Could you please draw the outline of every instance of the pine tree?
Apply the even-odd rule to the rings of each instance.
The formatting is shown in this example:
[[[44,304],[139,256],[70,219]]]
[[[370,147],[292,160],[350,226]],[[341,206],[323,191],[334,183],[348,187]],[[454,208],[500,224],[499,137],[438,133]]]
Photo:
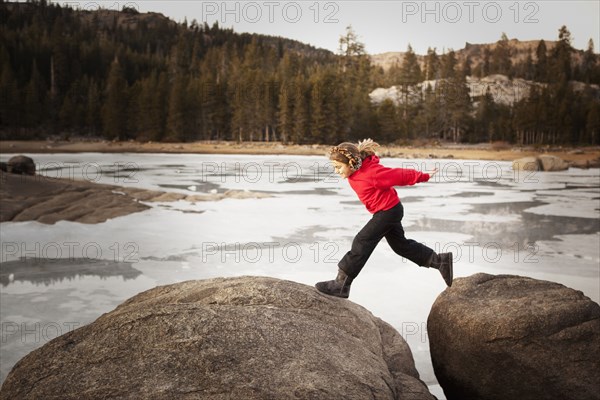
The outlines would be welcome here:
[[[329,129],[328,123],[332,120],[330,115],[328,117],[325,106],[329,100],[327,97],[331,92],[331,87],[329,87],[329,83],[323,73],[319,71],[311,76],[311,93],[310,106],[311,112],[310,135],[312,141],[317,142],[323,133],[327,132]]]
[[[158,79],[157,72],[153,71],[150,76],[141,81],[141,86],[138,98],[138,108],[137,118],[135,118],[137,127],[137,136],[138,140],[157,140],[159,136],[157,132],[156,115],[159,111],[157,108],[158,104],[157,97]]]
[[[59,17],[55,19],[51,32],[50,41],[52,50],[51,61],[51,95],[53,100],[60,104],[59,98],[65,95],[68,90],[73,75],[70,66],[68,50],[68,43],[65,39],[64,26],[66,25],[63,17]]]
[[[285,52],[285,53],[280,63],[279,68],[279,76],[281,81],[288,80],[297,75],[300,71],[300,67],[298,57],[296,54],[289,52]]]
[[[441,79],[448,78],[452,78],[455,74],[455,70],[457,65],[457,61],[455,53],[452,49],[446,54],[442,55],[441,60]]]
[[[140,128],[135,117],[140,114],[140,99],[142,88],[142,81],[138,80],[128,88],[127,99],[127,108],[126,129],[125,135],[120,138],[124,140],[133,139],[139,137],[140,133]]]
[[[307,84],[304,77],[302,75],[298,75],[295,80],[294,91],[293,127],[291,140],[295,143],[303,143],[308,141],[309,135],[310,123],[309,100],[307,94]]]
[[[400,104],[402,109],[401,113],[404,120],[408,119],[408,109],[410,105],[409,94],[414,90],[414,86],[421,81],[421,71],[415,54],[410,44],[409,44],[402,63],[400,81],[400,93],[402,97]]]
[[[283,57],[279,65],[278,74],[278,78],[280,82],[278,90],[277,123],[277,128],[282,142],[286,143],[292,139],[293,135],[293,124],[295,89],[295,77],[300,71],[300,66],[298,56],[290,52],[286,52]]]
[[[533,59],[531,52],[532,51],[529,51],[526,59],[523,65],[523,69],[520,74],[524,79],[529,80],[534,80],[535,78],[535,69]]]
[[[449,100],[449,114],[450,129],[452,136],[452,140],[456,143],[461,141],[467,132],[470,122],[471,109],[472,107],[464,72],[458,68],[450,81],[451,93]]]
[[[262,105],[262,111],[261,116],[262,126],[264,130],[264,140],[268,142],[277,140],[276,134],[277,116],[277,100],[278,90],[277,83],[274,79],[264,76],[263,87],[261,99]]]
[[[338,71],[337,96],[332,96],[332,101],[336,102],[336,113],[331,117],[336,119],[335,125],[337,129],[336,135],[343,140],[358,140],[371,130],[372,110],[369,94],[372,89],[372,68],[370,60],[365,50],[364,44],[360,42],[352,27],[348,27],[345,34],[339,38],[340,47],[339,52],[342,66]]]
[[[553,50],[553,57],[552,74],[555,79],[568,81],[572,78],[571,63],[571,55],[572,51],[571,42],[571,33],[564,24],[559,30],[559,39]]]
[[[405,52],[401,70],[401,79],[400,83],[404,86],[411,86],[421,82],[421,70],[416,56],[410,44],[409,43],[406,53]]]
[[[310,124],[311,140],[316,143],[323,142],[330,143],[338,140],[337,135],[340,129],[338,125],[339,121],[336,117],[340,106],[340,91],[342,88],[339,84],[333,71],[327,70],[325,71],[317,71],[311,78]]]
[[[379,123],[380,131],[383,139],[387,142],[392,142],[398,139],[399,134],[398,130],[397,109],[395,103],[390,99],[386,99],[377,107],[377,115]]]
[[[435,113],[435,121],[437,125],[437,129],[436,130],[439,137],[445,140],[449,139],[448,135],[451,128],[451,123],[450,119],[453,94],[451,84],[448,79],[442,79],[436,82],[434,90],[434,97],[436,101],[432,103],[436,106]],[[429,109],[428,105],[425,109]]]
[[[537,61],[535,65],[535,80],[539,82],[548,82],[549,68],[547,56],[547,48],[545,44],[544,40],[540,40],[536,50],[536,55]]]
[[[172,49],[170,58],[169,73],[174,75],[185,74],[189,71],[192,65],[192,48],[185,29],[180,31],[176,45]]]
[[[490,88],[488,87],[485,94],[482,97],[477,107],[476,116],[476,125],[474,142],[487,141],[492,142],[497,139],[494,136],[494,128],[493,121],[496,114],[496,106],[490,91]]]
[[[581,65],[579,81],[580,80],[587,83],[591,83],[594,77],[593,74],[595,68],[597,64],[597,56],[594,52],[594,44],[593,39],[590,38],[588,42],[588,46],[583,56]]]
[[[0,125],[7,127],[18,127],[21,122],[20,113],[21,115],[21,94],[19,90],[17,81],[15,77],[11,66],[9,62],[5,62],[2,68],[2,72],[0,78]]]
[[[425,64],[425,80],[429,81],[431,80],[438,79],[439,63],[439,58],[437,54],[435,49],[428,48],[427,53]]]
[[[85,100],[89,89],[89,81],[86,76],[76,80],[71,84],[70,88],[63,98],[63,103],[61,106],[59,113],[59,120],[61,132],[67,135],[78,130],[78,128],[84,126],[86,119],[87,105]]]
[[[433,90],[431,84],[428,83],[425,89],[424,96],[424,101],[422,113],[422,119],[424,127],[425,134],[427,138],[433,137],[439,133],[439,117],[438,113],[441,108],[440,104],[439,99],[436,95],[436,91]]]
[[[267,122],[264,118],[266,105],[263,101],[263,94],[266,85],[264,81],[261,73],[258,69],[254,69],[250,77],[250,91],[249,89],[250,96],[247,102],[247,114],[248,116],[247,123],[251,141],[262,138],[262,133]]]
[[[188,85],[188,75],[178,74],[174,77],[174,81],[169,94],[166,133],[166,139],[170,141],[184,141],[188,139],[190,135],[190,128],[188,106],[189,108]]]
[[[551,104],[550,123],[550,132],[542,131],[539,136],[534,139],[534,143],[543,143],[547,141],[547,135],[553,136],[553,141],[561,144],[565,144],[574,142],[574,122],[571,110],[573,109],[575,96],[572,89],[569,84],[572,75],[571,66],[571,55],[572,49],[570,43],[570,31],[563,25],[559,31],[559,40],[556,44],[552,52],[552,61],[550,65],[551,80],[548,89]]]
[[[586,118],[586,123],[585,127],[587,139],[586,143],[592,145],[598,145],[600,142],[600,102],[596,101],[591,103]]]
[[[101,92],[96,81],[92,80],[89,84],[86,105],[86,113],[85,122],[87,133],[94,135],[100,132],[102,127],[101,98]]]
[[[293,81],[285,81],[280,85],[279,92],[278,124],[278,129],[280,133],[281,141],[286,144],[289,140],[293,140],[293,123],[294,107],[295,91],[293,87]]]
[[[24,117],[24,121],[27,126],[39,129],[46,114],[45,104],[46,92],[47,90],[44,82],[38,70],[36,61],[34,59],[30,80],[25,90]]]
[[[103,116],[103,128],[105,136],[110,139],[120,139],[125,137],[127,122],[127,83],[125,80],[123,72],[118,60],[115,58],[111,65],[106,90],[106,100],[104,104],[102,112]]]
[[[214,110],[212,113],[212,130],[217,140],[226,139],[231,140],[231,138],[228,134],[231,130],[230,122],[231,120],[231,109],[227,95],[230,90],[226,81],[219,82],[215,85]]]
[[[206,107],[206,102],[204,101],[203,88],[204,81],[199,77],[192,77],[189,81],[187,90],[189,98],[189,102],[188,106],[190,131],[189,137],[186,140],[198,140],[205,139],[209,123],[208,118],[208,113],[210,110]]]
[[[492,72],[505,75],[512,77],[512,68],[511,55],[509,43],[509,39],[505,33],[502,33],[501,39],[497,43],[496,41],[496,46],[492,54]]]
[[[63,96],[63,102],[61,107],[59,111],[59,122],[60,130],[65,136],[63,137],[69,137],[71,132],[75,126],[74,111],[76,104],[73,98],[72,90]]]
[[[342,69],[345,70],[352,67],[357,63],[360,57],[366,57],[366,53],[364,44],[358,40],[358,36],[350,24],[346,27],[346,31],[344,35],[340,36],[339,41],[338,53],[341,57],[342,63]]]

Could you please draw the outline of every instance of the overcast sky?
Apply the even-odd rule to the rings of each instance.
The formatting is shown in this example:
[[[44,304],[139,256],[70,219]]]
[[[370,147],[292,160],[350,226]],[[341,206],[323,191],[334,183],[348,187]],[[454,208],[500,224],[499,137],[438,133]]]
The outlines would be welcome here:
[[[217,20],[222,27],[233,27],[236,32],[252,32],[286,37],[333,51],[337,50],[339,37],[348,25],[352,25],[370,55],[391,51],[405,51],[409,42],[417,54],[425,54],[428,47],[437,48],[439,54],[445,49],[462,49],[466,43],[488,43],[497,41],[504,31],[509,38],[524,40],[557,40],[559,27],[566,25],[570,31],[574,48],[585,49],[590,38],[594,40],[596,54],[600,44],[600,0],[569,1],[562,0],[530,1],[362,1],[279,1],[275,0],[253,1],[146,0],[124,1],[61,1],[87,9],[99,8],[119,9],[126,5],[134,7],[141,12],[159,12],[179,22],[195,20],[211,24]]]

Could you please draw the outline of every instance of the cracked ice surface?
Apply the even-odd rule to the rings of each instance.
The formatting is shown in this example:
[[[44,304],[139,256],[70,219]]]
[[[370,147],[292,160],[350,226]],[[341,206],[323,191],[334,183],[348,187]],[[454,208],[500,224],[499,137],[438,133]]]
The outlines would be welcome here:
[[[4,379],[18,359],[59,334],[90,322],[135,294],[158,285],[222,276],[263,275],[311,284],[333,277],[339,259],[349,250],[353,237],[371,217],[346,182],[335,176],[325,157],[153,154],[82,154],[41,154],[34,157],[39,171],[47,176],[89,180],[102,183],[184,193],[222,193],[230,189],[269,193],[271,198],[195,202],[148,203],[152,209],[92,225],[62,221],[50,226],[33,222],[2,223],[2,265],[0,270],[2,339],[0,381]],[[418,240],[439,251],[453,251],[455,259],[455,276],[460,277],[480,272],[529,276],[558,282],[582,291],[593,300],[599,302],[600,228],[600,170],[571,170],[551,173],[512,171],[510,163],[486,161],[381,159],[384,166],[441,170],[430,182],[397,189],[405,210],[404,225],[407,237]],[[445,286],[437,271],[420,268],[394,254],[383,239],[353,286],[351,298],[394,326],[410,344],[420,375],[433,389],[437,385],[428,352],[426,321],[431,305]],[[2,154],[2,162],[12,155]]]

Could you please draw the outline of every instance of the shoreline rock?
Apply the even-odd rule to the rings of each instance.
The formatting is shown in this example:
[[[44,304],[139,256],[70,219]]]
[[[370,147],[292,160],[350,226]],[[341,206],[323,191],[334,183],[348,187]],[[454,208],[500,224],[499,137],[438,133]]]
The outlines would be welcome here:
[[[39,175],[30,176],[0,172],[0,222],[36,221],[47,224],[53,224],[62,220],[91,224],[104,222],[110,219],[149,209],[152,207],[141,202],[169,202],[183,200],[191,202],[206,201],[216,201],[228,198],[261,198],[272,197],[268,194],[242,191],[228,191],[224,193],[190,195],[103,184],[87,181],[52,178]]]
[[[456,279],[452,287],[440,294],[432,307],[427,324],[432,362],[436,376],[448,400],[462,399],[513,400],[561,399],[600,400],[598,385],[600,381],[600,306],[579,292],[557,283],[510,275],[491,275],[480,273],[466,278]]]
[[[542,171],[562,171],[566,170],[570,167],[569,163],[556,156],[550,155],[540,155],[538,156],[526,157],[515,160],[512,165],[513,170]],[[579,164],[570,164],[573,166],[577,167]]]
[[[23,175],[35,175],[36,171],[36,166],[32,158],[22,155],[17,155],[12,157],[6,162],[0,162],[0,171],[8,173]]]
[[[26,356],[15,365],[0,390],[1,397],[25,399],[59,397],[63,399],[96,398],[116,397],[126,399],[150,398],[183,399],[189,398],[218,399],[385,399],[434,400],[425,384],[420,380],[408,345],[397,331],[362,307],[349,301],[321,295],[312,287],[293,282],[264,277],[238,277],[184,282],[155,288],[134,296],[92,323],[56,338]]]

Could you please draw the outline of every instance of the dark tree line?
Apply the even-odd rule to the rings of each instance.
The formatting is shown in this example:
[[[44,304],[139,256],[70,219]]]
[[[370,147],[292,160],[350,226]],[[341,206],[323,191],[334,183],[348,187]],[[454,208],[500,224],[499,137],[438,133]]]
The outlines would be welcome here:
[[[179,24],[155,15],[139,14],[134,10],[85,12],[41,1],[8,4],[0,0],[0,132],[1,138],[26,139],[73,135],[125,140],[182,141],[204,140],[277,141],[300,143],[331,143],[368,137],[387,142],[426,138],[473,142],[501,140],[518,143],[599,144],[600,120],[598,92],[590,85],[600,83],[599,63],[591,42],[580,63],[574,63],[569,31],[562,27],[557,45],[549,52],[542,40],[535,54],[514,66],[505,35],[479,65],[473,66],[468,58],[460,63],[453,51],[440,55],[430,49],[421,66],[410,46],[403,63],[387,71],[372,66],[365,49],[350,26],[340,38],[338,55],[287,39],[251,34],[236,34],[233,30],[194,22]],[[508,107],[494,102],[490,93],[473,99],[469,95],[466,76],[499,73],[541,82],[528,98]],[[398,85],[398,100],[372,104],[369,94],[375,87]],[[436,80],[436,85],[414,90],[425,80]],[[586,83],[585,90],[574,90],[573,79]]]

